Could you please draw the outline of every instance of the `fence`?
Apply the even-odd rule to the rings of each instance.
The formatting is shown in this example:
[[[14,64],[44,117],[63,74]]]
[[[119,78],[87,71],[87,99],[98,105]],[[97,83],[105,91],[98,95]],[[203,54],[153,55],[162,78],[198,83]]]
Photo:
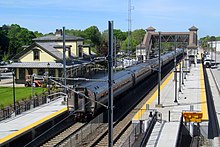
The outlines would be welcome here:
[[[0,121],[4,120],[8,118],[9,118],[14,115],[18,115],[21,114],[21,113],[31,109],[39,106],[48,102],[57,98],[61,95],[61,93],[53,94],[52,93],[50,97],[48,97],[48,93],[43,93],[45,94],[41,94],[34,96],[34,98],[28,100],[24,100],[17,102],[16,101],[15,110],[14,112],[14,106],[12,105],[6,107],[0,110]]]
[[[107,123],[103,123],[104,119],[104,115],[103,113],[91,121],[84,127],[80,130],[68,137],[68,139],[63,142],[62,141],[62,146],[68,147],[75,146],[82,146],[84,144],[88,144],[92,142],[95,138],[96,137],[102,133],[104,127],[105,128],[106,128],[108,124]]]

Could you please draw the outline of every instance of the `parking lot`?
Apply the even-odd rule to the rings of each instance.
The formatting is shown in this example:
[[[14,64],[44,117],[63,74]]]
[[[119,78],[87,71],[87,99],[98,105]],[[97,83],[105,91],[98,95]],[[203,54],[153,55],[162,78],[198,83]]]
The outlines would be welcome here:
[[[0,72],[0,87],[12,87],[13,85],[13,81],[12,72]],[[16,87],[24,87],[24,84],[15,84]]]

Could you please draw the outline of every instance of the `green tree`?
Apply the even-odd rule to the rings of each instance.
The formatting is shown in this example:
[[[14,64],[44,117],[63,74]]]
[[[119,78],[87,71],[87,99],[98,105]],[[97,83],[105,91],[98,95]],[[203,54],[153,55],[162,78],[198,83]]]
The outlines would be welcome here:
[[[141,43],[143,39],[146,32],[144,31],[146,30],[140,29],[136,29],[138,30],[134,30],[131,34],[132,34],[131,37],[131,50],[133,53],[136,49],[136,46]],[[122,42],[122,48],[123,50],[127,50],[128,46],[128,36],[125,41]]]
[[[85,36],[83,31],[81,30],[69,29],[71,30],[68,29],[66,30],[65,31],[66,36],[67,35],[71,35],[79,37],[83,37],[84,39],[84,35]]]
[[[84,35],[85,41],[85,43],[91,44],[91,46],[95,46],[96,47],[100,45],[101,39],[101,34],[99,30],[96,26],[92,26],[88,28],[83,31],[83,32],[85,36]]]
[[[31,40],[36,37],[34,33],[25,28],[23,28],[16,24],[11,24],[13,25],[3,25],[0,29],[0,47],[1,57],[2,59],[4,55],[4,59],[13,57],[14,55],[22,50],[22,46],[27,45],[29,45],[34,42]]]
[[[35,31],[34,34],[36,37],[36,38],[44,36],[43,34],[37,31]]]
[[[7,54],[8,50],[9,39],[8,39],[6,35],[6,30],[5,32],[1,26],[0,31],[0,59],[4,57],[3,56]]]

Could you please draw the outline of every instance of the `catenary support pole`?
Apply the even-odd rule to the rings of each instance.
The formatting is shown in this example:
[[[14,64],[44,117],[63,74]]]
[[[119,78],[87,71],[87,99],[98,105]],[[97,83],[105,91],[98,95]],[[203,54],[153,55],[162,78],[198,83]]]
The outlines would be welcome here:
[[[15,92],[15,72],[14,68],[12,73],[13,77],[13,96],[14,108],[15,116],[16,114],[16,105]]]
[[[159,65],[158,69],[159,67],[158,72],[158,105],[160,105],[160,89],[161,75],[161,32],[159,32],[159,51],[158,55],[159,53],[158,59]]]
[[[175,90],[174,95],[174,102],[177,103],[178,102],[177,99],[177,69],[176,65],[177,67],[176,60],[176,56],[177,42],[177,37],[175,34],[175,52],[174,65],[174,79],[175,87],[174,92]]]
[[[108,41],[109,39],[108,44],[108,86],[109,90],[108,91],[109,95],[108,104],[108,130],[109,128],[108,133],[108,146],[111,147],[113,146],[113,90],[112,86],[113,82],[113,64],[112,66],[113,60],[113,53],[112,55],[113,51],[113,21],[108,21]]]
[[[179,69],[179,92],[181,92],[181,81],[182,69],[181,61],[180,60]]]
[[[184,74],[185,66],[184,63],[185,65],[184,60],[185,60],[184,53],[184,47],[183,50],[183,54],[182,67],[182,83],[184,86]]]
[[[64,80],[63,78],[63,83],[66,87],[66,52],[65,39],[65,27],[63,27],[63,72]],[[67,89],[65,87],[64,89],[64,93],[67,93]],[[66,99],[63,100],[66,101]]]

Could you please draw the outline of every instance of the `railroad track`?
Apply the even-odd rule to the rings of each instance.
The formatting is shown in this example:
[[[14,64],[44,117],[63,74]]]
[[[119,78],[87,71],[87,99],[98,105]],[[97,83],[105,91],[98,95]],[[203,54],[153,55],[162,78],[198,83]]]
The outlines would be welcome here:
[[[42,147],[48,147],[57,146],[68,137],[73,134],[73,133],[77,131],[85,125],[85,123],[76,123],[74,124],[70,127],[66,129],[66,130],[62,132],[58,135],[51,139],[41,146]]]
[[[132,125],[131,121],[134,116],[142,107],[146,102],[153,94],[157,89],[157,86],[155,85],[151,86],[154,87],[149,93],[147,92],[145,93],[148,93],[146,97],[146,94],[145,97],[139,102],[137,106],[128,113],[121,121],[117,122],[114,124],[113,133],[113,145],[116,146],[120,146],[123,142],[125,139],[123,138],[127,137],[128,132],[132,129]],[[86,146],[92,146],[101,147],[108,146],[108,137],[107,132],[108,134],[108,130],[107,125],[105,129],[104,128],[102,134],[99,135],[94,141],[89,144],[86,144]],[[166,77],[170,75],[168,73]],[[165,77],[163,80],[166,79]]]
[[[61,146],[66,147],[73,146],[79,147],[96,146],[108,146],[108,123],[104,123],[101,121],[97,121],[95,120],[85,125],[78,131],[74,133],[64,140],[61,142],[63,143],[58,145]],[[147,82],[148,83],[154,83],[147,88],[149,90],[144,92],[144,94],[138,95],[143,98],[137,102],[135,102],[137,106],[132,106],[128,109],[119,117],[118,121],[115,121],[113,131],[113,142],[114,146],[117,146],[123,143],[124,138],[126,138],[128,133],[132,128],[133,127],[131,121],[134,116],[138,110],[140,110],[142,107],[146,102],[153,94],[157,89],[156,83],[157,79],[157,74],[153,74],[153,82],[152,81],[152,80]],[[170,65],[163,73],[163,77],[165,77],[162,81],[166,79],[167,75],[168,77],[171,72],[172,66],[170,63]],[[116,110],[118,111],[113,113],[123,113],[119,111],[121,110]],[[103,114],[104,117],[108,114]],[[146,81],[145,83],[142,84],[146,85]]]

